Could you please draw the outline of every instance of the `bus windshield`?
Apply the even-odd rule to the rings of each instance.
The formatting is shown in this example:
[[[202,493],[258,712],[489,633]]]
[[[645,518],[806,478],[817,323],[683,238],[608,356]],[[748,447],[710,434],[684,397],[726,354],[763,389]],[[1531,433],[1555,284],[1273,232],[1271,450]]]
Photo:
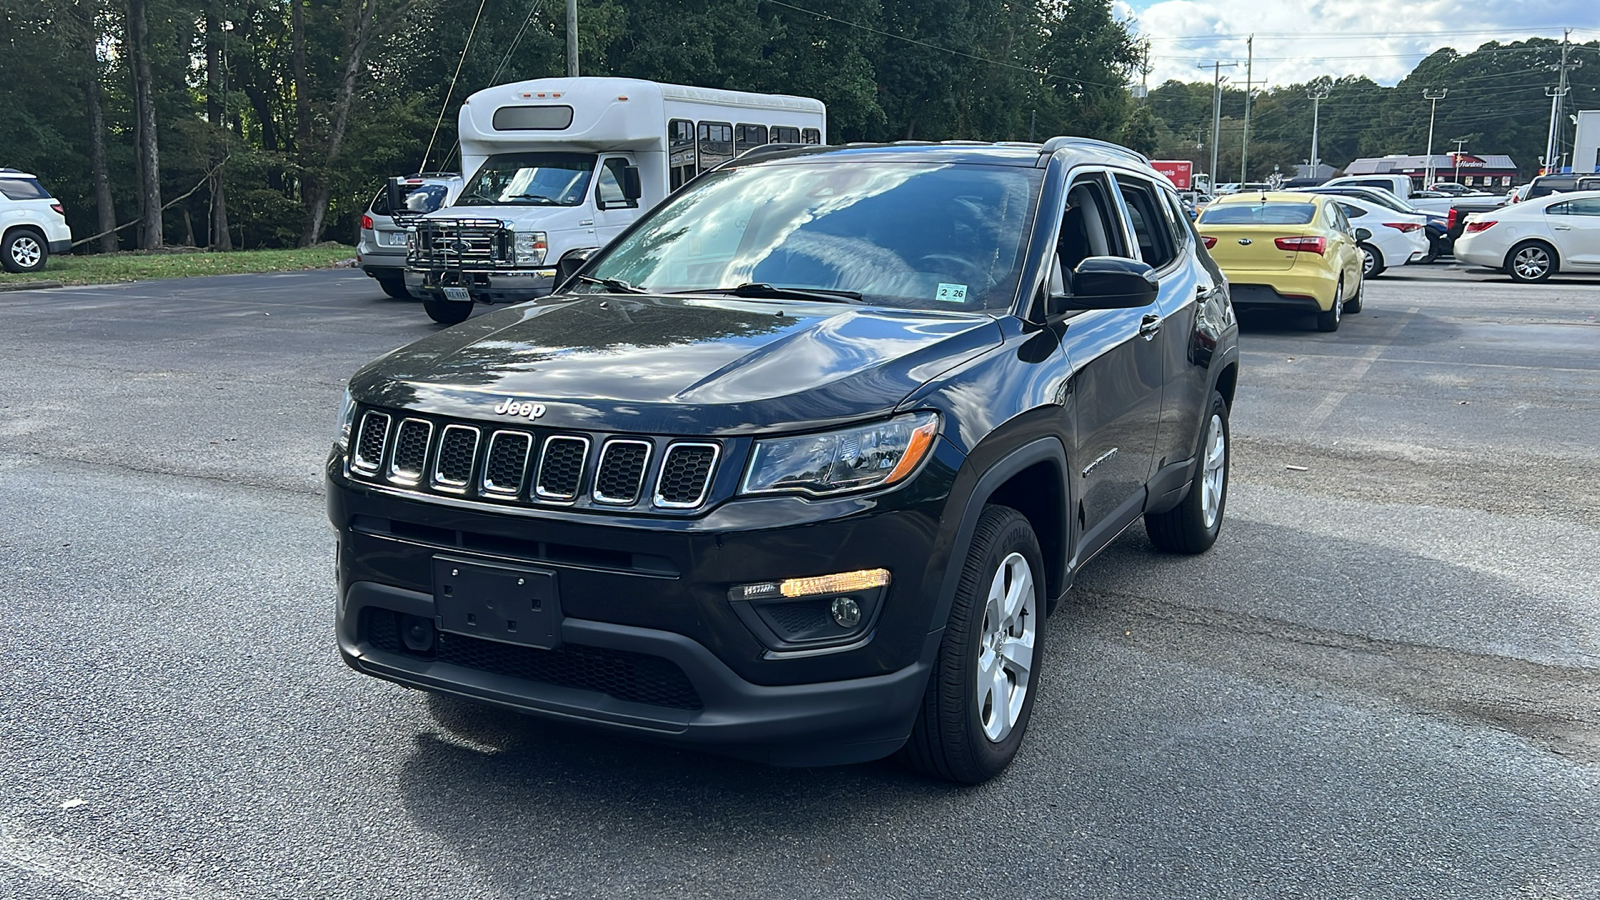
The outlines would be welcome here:
[[[497,154],[489,158],[472,177],[455,205],[464,206],[509,205],[576,206],[583,202],[597,158],[594,154],[548,152]]]

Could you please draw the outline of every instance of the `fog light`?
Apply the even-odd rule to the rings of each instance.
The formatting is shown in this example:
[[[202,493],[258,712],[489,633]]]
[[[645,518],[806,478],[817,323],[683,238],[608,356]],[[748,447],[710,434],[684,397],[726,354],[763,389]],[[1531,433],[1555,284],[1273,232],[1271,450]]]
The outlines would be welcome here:
[[[733,599],[755,600],[778,597],[793,598],[822,595],[844,591],[861,591],[884,587],[890,583],[890,572],[884,569],[869,569],[831,575],[786,579],[778,581],[744,585],[735,588],[732,593]]]
[[[431,652],[435,639],[434,623],[429,619],[412,615],[402,615],[400,625],[401,634],[404,645],[409,651],[421,654]]]
[[[838,626],[845,628],[852,628],[859,624],[861,619],[861,607],[855,599],[848,597],[838,597],[832,601],[830,611],[833,619]]]

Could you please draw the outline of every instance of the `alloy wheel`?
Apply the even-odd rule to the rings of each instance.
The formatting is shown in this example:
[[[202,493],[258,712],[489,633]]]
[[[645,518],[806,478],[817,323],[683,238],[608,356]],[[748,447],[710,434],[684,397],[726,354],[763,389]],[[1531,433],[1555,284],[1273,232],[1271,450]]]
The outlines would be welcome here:
[[[1527,246],[1517,252],[1513,260],[1513,265],[1517,273],[1522,277],[1530,280],[1539,278],[1546,274],[1550,267],[1549,253],[1539,246]]]
[[[1003,741],[1017,724],[1030,688],[1037,626],[1034,574],[1026,558],[1020,553],[1012,552],[1002,560],[993,577],[986,601],[975,676],[980,723],[988,740],[997,743]]]
[[[1202,510],[1205,527],[1209,529],[1214,528],[1220,515],[1227,474],[1226,466],[1227,440],[1220,416],[1214,413],[1208,421],[1206,442],[1203,460],[1202,487]]]
[[[24,235],[17,238],[12,242],[10,250],[13,262],[21,269],[30,269],[38,265],[42,254],[42,249],[37,240],[29,236]]]

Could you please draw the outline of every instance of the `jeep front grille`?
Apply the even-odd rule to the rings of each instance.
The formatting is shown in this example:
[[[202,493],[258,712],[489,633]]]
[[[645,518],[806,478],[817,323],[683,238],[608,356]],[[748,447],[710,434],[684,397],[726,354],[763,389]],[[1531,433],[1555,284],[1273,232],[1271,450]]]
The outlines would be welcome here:
[[[718,442],[561,432],[553,429],[498,428],[369,410],[360,415],[350,461],[350,473],[364,481],[390,484],[413,490],[524,505],[557,505],[618,509],[696,510],[706,505],[722,447]]]

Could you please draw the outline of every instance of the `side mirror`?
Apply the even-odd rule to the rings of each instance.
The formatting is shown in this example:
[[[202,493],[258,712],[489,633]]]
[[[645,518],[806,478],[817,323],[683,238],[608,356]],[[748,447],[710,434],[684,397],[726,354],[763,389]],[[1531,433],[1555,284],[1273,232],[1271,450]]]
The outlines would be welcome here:
[[[1362,227],[1357,227],[1354,232],[1354,235],[1357,241],[1367,241],[1371,239],[1372,235],[1371,231]]]
[[[1137,308],[1151,304],[1158,297],[1160,282],[1151,266],[1140,261],[1119,257],[1090,257],[1082,261],[1073,271],[1070,279],[1071,295],[1056,299],[1051,303],[1052,311]]]
[[[638,201],[642,196],[642,186],[638,166],[629,165],[624,167],[622,182],[624,197],[631,201]]]
[[[595,252],[597,248],[586,248],[572,251],[562,257],[557,264],[557,272],[555,282],[554,292],[558,293],[564,290]]]

